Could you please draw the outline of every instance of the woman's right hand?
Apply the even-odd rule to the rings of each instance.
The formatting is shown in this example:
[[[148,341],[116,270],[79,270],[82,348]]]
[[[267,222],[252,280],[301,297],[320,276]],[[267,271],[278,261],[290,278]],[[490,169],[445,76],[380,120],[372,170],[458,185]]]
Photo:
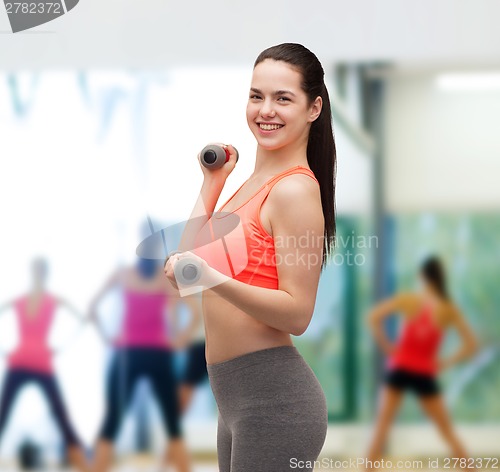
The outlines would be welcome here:
[[[198,155],[198,161],[204,175],[205,180],[217,180],[225,183],[226,179],[234,169],[236,164],[237,151],[235,149],[232,145],[228,145],[221,143],[208,143],[218,145],[228,150],[230,155],[228,161],[221,167],[217,169],[210,169],[204,166],[201,161],[201,151]]]

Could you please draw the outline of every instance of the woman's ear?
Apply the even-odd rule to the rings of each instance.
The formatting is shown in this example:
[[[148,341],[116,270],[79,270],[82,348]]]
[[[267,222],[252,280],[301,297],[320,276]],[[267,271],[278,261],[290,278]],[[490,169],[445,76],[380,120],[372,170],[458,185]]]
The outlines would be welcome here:
[[[322,104],[323,104],[321,96],[317,96],[315,100],[311,106],[310,111],[310,113],[308,121],[311,122],[315,121],[319,116],[321,112],[322,108]]]

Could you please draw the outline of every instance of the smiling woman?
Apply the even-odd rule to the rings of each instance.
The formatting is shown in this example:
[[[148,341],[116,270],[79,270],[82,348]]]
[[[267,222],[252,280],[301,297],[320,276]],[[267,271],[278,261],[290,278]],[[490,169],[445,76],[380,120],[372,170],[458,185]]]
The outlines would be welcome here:
[[[207,341],[206,354],[210,382],[219,410],[217,442],[220,471],[288,471],[293,457],[305,464],[312,464],[322,449],[326,434],[327,414],[325,395],[315,375],[292,343],[291,335],[301,335],[306,331],[313,313],[320,274],[332,249],[335,233],[335,181],[336,155],[328,93],[324,83],[324,70],[316,56],[301,44],[286,43],[264,50],[255,61],[246,114],[248,125],[258,143],[254,172],[220,209],[240,217],[239,233],[225,237],[225,250],[248,254],[246,266],[230,273],[218,270],[194,251],[175,254],[166,262],[165,273],[173,285],[182,290],[175,278],[175,266],[183,257],[198,258],[203,272],[198,284],[204,287],[203,304]],[[236,165],[236,151],[229,145],[230,159],[220,169],[208,170],[200,164],[204,177],[200,197],[185,228],[179,248],[183,251],[196,247],[193,243],[205,228],[211,229],[218,219],[214,210],[227,178]],[[300,470],[313,470],[305,465]]]
[[[270,140],[259,142],[258,136],[273,138],[281,149],[284,145],[303,146],[307,141],[311,122],[307,115],[311,111],[308,103],[309,99],[304,92],[299,93],[302,79],[300,71],[291,67],[288,63],[267,58],[263,60],[255,67],[247,110],[247,121],[250,128],[256,137],[260,145],[264,145],[269,150],[278,148]],[[312,104],[316,113],[320,112],[322,105],[322,97],[318,95]],[[276,84],[284,85],[276,91]],[[292,150],[288,146],[286,151]],[[292,92],[296,89],[297,93]]]

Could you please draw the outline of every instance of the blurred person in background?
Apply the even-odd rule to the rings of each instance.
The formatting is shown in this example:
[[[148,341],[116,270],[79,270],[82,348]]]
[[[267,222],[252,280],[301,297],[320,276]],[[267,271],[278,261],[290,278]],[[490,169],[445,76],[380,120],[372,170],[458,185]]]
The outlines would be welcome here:
[[[83,449],[81,441],[70,420],[53,367],[53,351],[48,344],[48,338],[55,319],[55,315],[57,307],[65,307],[83,323],[84,319],[69,302],[50,293],[46,289],[46,282],[48,274],[48,262],[42,258],[37,258],[32,261],[31,266],[32,285],[28,293],[0,307],[0,312],[14,308],[19,329],[19,341],[17,347],[8,357],[7,362],[8,366],[1,394],[0,407],[0,440],[4,431],[16,399],[20,391],[25,385],[34,383],[38,386],[49,403],[52,414],[60,431],[63,436],[69,461],[73,467],[80,471],[90,471]]]
[[[179,299],[177,307],[182,304],[188,307],[190,315],[190,321],[188,326],[181,334],[174,336],[176,349],[186,349],[186,361],[185,368],[179,383],[179,395],[181,412],[186,412],[191,404],[196,387],[202,385],[204,381],[208,379],[208,374],[206,364],[205,350],[206,346],[205,341],[205,332],[203,320],[201,293],[188,296]],[[173,316],[172,331],[177,332],[178,316]]]
[[[178,472],[186,472],[190,470],[190,460],[181,429],[180,408],[173,361],[174,347],[168,331],[167,317],[171,315],[175,301],[175,292],[164,279],[161,263],[151,259],[138,258],[137,263],[133,266],[118,269],[94,298],[90,306],[90,316],[103,336],[107,338],[96,314],[100,300],[114,287],[118,287],[121,291],[125,304],[125,311],[118,339],[108,340],[115,350],[108,375],[106,396],[105,417],[96,447],[93,468],[94,472],[104,472],[110,470],[114,460],[114,445],[119,433],[121,422],[132,399],[135,387],[139,380],[144,377],[149,380],[159,405],[169,442],[165,456],[165,463],[174,466]]]
[[[448,293],[444,266],[439,258],[432,256],[425,260],[420,268],[419,277],[421,291],[413,293],[400,293],[377,304],[369,314],[368,320],[376,342],[384,354],[388,356],[387,370],[380,396],[373,438],[369,447],[367,459],[373,462],[380,458],[391,426],[407,390],[411,391],[417,395],[422,409],[435,424],[452,451],[453,457],[466,458],[467,454],[454,429],[437,381],[438,373],[470,357],[476,352],[478,344],[474,335],[464,316],[451,299]],[[440,347],[446,331],[454,329],[458,332],[462,342],[461,348],[452,356],[442,359],[438,357]],[[390,341],[384,329],[384,321],[395,312],[399,313],[403,321],[401,333],[396,341]]]

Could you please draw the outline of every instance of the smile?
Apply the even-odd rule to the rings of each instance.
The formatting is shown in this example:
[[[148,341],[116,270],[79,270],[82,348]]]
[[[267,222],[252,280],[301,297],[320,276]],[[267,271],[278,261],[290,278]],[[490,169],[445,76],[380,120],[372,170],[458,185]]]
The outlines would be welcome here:
[[[285,125],[277,124],[269,124],[259,123],[259,125],[260,129],[268,131],[275,130],[282,128]]]

